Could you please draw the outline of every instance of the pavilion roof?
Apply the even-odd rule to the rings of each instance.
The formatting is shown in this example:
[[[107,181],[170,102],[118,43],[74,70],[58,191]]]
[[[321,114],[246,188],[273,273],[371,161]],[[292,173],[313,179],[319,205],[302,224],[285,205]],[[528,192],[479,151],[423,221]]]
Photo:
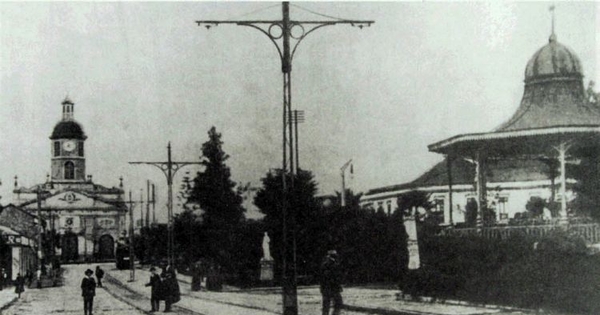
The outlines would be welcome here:
[[[504,159],[502,160],[492,160],[488,162],[487,172],[488,182],[495,183],[518,182],[545,180],[549,179],[548,175],[549,166],[542,161],[535,159]],[[365,196],[397,191],[412,190],[420,188],[440,186],[446,186],[449,184],[447,171],[447,159],[440,162],[411,182],[372,189],[366,192]],[[462,158],[455,158],[452,163],[452,181],[454,185],[458,185],[473,184],[475,175],[475,165],[472,163]]]

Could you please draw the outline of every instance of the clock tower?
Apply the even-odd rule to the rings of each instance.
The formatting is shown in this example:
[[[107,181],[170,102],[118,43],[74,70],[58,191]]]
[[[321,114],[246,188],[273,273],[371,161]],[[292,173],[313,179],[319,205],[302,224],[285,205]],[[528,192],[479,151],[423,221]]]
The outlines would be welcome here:
[[[83,131],[81,125],[74,120],[74,103],[67,97],[62,103],[62,120],[56,124],[50,137],[51,143],[51,181],[55,183],[65,183],[65,184],[85,181],[85,158],[84,143],[87,137]]]

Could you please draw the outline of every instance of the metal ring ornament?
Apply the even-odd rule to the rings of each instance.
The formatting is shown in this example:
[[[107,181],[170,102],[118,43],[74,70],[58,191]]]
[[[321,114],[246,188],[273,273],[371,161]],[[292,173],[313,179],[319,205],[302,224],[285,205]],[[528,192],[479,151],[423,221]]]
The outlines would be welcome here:
[[[291,37],[298,40],[304,37],[305,33],[305,31],[304,26],[303,26],[299,23],[293,23],[289,28],[289,32]],[[300,31],[300,35],[294,35],[294,29],[298,30],[299,29]]]
[[[273,39],[281,39],[284,33],[283,28],[280,24],[276,23],[274,23],[269,26],[268,31],[269,36]],[[277,32],[274,30],[278,30],[281,33],[278,35],[274,35],[274,31]],[[278,27],[275,29],[274,28],[274,27]]]

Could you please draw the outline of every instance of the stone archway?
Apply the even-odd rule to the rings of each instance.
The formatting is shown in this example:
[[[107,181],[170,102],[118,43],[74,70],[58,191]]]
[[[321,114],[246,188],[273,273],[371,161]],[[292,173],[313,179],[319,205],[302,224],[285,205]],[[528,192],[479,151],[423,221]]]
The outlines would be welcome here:
[[[79,255],[78,250],[78,238],[76,234],[72,233],[65,233],[62,237],[62,248],[61,261],[65,262],[77,260]]]
[[[98,260],[114,259],[114,248],[115,244],[114,243],[114,239],[111,235],[105,234],[100,237],[98,243]]]

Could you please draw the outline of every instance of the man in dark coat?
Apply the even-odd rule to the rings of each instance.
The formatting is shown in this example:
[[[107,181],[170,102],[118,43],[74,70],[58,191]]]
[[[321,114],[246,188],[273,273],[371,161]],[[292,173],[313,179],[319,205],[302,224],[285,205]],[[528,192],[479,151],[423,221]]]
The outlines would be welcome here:
[[[18,295],[18,298],[20,298],[22,292],[24,292],[24,285],[25,281],[23,276],[19,273],[18,272],[15,282],[15,293],[19,294]]]
[[[179,301],[180,299],[180,289],[177,281],[175,272],[172,266],[168,265],[162,272],[161,277],[163,279],[162,292],[163,296],[165,300],[165,308],[164,312],[171,312],[171,305]]]
[[[102,287],[102,279],[104,275],[104,271],[99,267],[101,266],[97,266],[96,268],[96,272],[95,272],[97,280],[97,285],[98,287]]]
[[[85,276],[81,283],[82,295],[84,302],[84,315],[92,315],[93,304],[93,300],[95,295],[96,282],[92,276],[94,272],[90,269],[85,270]]]
[[[321,265],[320,280],[320,289],[322,296],[322,315],[329,315],[329,311],[331,302],[333,299],[334,305],[333,315],[339,315],[343,304],[341,293],[343,289],[341,284],[342,280],[342,276],[336,250],[329,250]]]
[[[159,311],[160,300],[162,299],[161,294],[162,281],[160,277],[157,272],[155,267],[151,267],[150,270],[152,274],[149,283],[146,283],[145,286],[151,286],[151,312]]]

